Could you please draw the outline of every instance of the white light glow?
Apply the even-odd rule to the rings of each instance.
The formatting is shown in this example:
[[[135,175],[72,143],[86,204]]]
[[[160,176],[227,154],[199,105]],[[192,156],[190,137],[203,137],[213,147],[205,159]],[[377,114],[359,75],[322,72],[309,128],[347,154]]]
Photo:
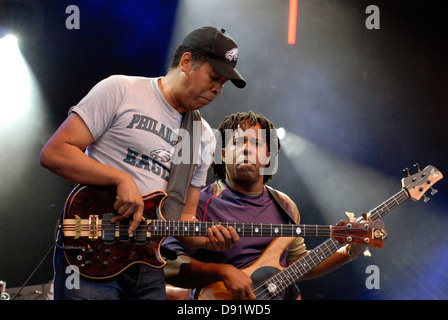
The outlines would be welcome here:
[[[334,223],[340,219],[345,219],[344,212],[348,211],[354,212],[357,218],[395,193],[400,187],[399,180],[391,181],[379,172],[360,163],[355,162],[345,157],[341,154],[333,153],[325,150],[298,135],[286,130],[286,134],[282,142],[282,151],[291,161],[292,167],[306,184],[305,188],[315,195],[325,195],[317,198],[315,203],[327,223]]]
[[[27,174],[29,169],[36,161],[37,155],[40,150],[43,131],[47,126],[45,118],[44,103],[36,78],[23,57],[20,51],[17,40],[11,35],[0,39],[0,149],[4,151],[4,156],[0,158],[0,180],[0,199],[4,199],[9,196],[11,192],[16,192],[15,186],[20,185],[23,176]]]
[[[20,118],[30,107],[31,84],[30,77],[27,66],[22,56],[18,46],[17,38],[12,35],[8,35],[0,40],[0,125],[3,126],[14,123],[16,119]]]
[[[285,138],[285,136],[286,132],[284,128],[282,127],[281,127],[277,129],[277,135],[280,141],[281,140]]]

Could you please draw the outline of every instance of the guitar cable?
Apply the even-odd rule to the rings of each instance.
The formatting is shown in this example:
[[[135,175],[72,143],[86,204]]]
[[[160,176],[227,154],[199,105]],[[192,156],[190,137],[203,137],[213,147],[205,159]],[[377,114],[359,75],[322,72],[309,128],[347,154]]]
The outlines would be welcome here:
[[[59,234],[58,234],[62,229],[62,225],[61,220],[58,220],[55,229],[54,236],[55,242],[55,246],[62,250],[79,250],[83,252],[85,252],[85,247],[81,247],[65,246],[59,244],[58,241],[61,241],[62,238],[59,238]]]
[[[58,239],[58,233],[61,229],[61,222],[58,218],[58,220],[55,227],[54,236],[54,242],[41,260],[28,277],[17,292],[14,295],[11,300],[14,300],[20,293],[28,283],[49,255],[51,252],[55,247],[55,246],[62,250],[80,250],[84,252],[85,251],[85,247],[62,246],[57,242],[61,239]]]
[[[14,295],[11,300],[14,300],[20,293],[28,283],[32,277],[42,264],[51,252],[53,249],[55,245],[53,243],[52,245],[44,256],[39,263],[28,277],[20,288]]]

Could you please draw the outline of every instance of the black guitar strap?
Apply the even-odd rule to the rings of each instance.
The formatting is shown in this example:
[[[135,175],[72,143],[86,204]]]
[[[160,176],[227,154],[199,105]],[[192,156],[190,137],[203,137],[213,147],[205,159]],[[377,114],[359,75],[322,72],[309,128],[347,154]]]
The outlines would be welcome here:
[[[179,140],[176,145],[172,160],[172,165],[167,190],[167,196],[162,203],[162,216],[167,220],[180,220],[181,215],[185,204],[186,193],[191,182],[195,164],[196,157],[197,157],[200,144],[201,130],[201,116],[197,110],[187,112],[183,115],[179,135]],[[183,157],[184,152],[188,152],[189,157]],[[196,129],[194,129],[196,122]]]

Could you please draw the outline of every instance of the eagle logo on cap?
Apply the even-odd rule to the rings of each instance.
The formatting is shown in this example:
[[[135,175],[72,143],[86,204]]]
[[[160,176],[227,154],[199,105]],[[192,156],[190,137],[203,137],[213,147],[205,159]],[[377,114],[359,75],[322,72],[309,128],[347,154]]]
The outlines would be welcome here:
[[[230,61],[234,60],[236,61],[238,57],[238,47],[237,49],[236,47],[232,49],[226,52],[228,53],[225,54],[225,58],[229,60]]]

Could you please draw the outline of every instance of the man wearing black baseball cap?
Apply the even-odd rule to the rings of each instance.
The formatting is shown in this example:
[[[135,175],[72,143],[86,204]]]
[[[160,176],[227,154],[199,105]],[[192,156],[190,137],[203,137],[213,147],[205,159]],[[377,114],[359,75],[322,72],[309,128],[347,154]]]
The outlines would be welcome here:
[[[94,186],[113,186],[116,194],[113,207],[116,211],[112,223],[129,220],[129,233],[135,232],[138,225],[144,223],[143,214],[145,204],[141,196],[160,190],[167,190],[173,162],[173,147],[177,142],[177,134],[182,120],[210,103],[221,93],[224,83],[229,80],[239,88],[245,87],[246,82],[235,68],[238,58],[238,48],[234,40],[221,28],[205,27],[192,31],[175,50],[168,72],[165,76],[151,78],[119,75],[113,75],[95,85],[81,101],[70,109],[68,117],[48,141],[42,150],[40,160],[42,166],[65,179],[78,184]],[[62,248],[58,247],[55,253],[54,299],[165,299],[165,287],[163,269],[143,263],[136,263],[128,267],[124,266],[112,277],[99,280],[92,276],[80,276],[79,289],[71,290],[65,285],[74,272],[67,272],[69,267]],[[201,188],[205,186],[208,168],[215,149],[215,136],[209,124],[199,116],[200,146],[193,173],[188,179],[185,203],[184,217],[195,217]],[[209,237],[199,239],[194,245],[209,249],[215,248],[222,250],[230,247],[238,236],[221,225],[209,230]],[[215,236],[219,241],[218,245],[214,244]]]
[[[195,30],[185,37],[182,43],[198,51],[206,56],[207,60],[220,75],[232,81],[237,88],[245,88],[246,83],[242,76],[235,68],[238,60],[238,47],[236,43],[224,29],[209,26],[201,28]]]
[[[220,28],[207,26],[195,30],[188,34],[178,46],[175,51],[167,74],[161,78],[160,85],[161,89],[168,101],[178,112],[182,113],[189,110],[199,109],[210,103],[221,93],[222,87],[228,79],[238,88],[244,88],[246,83],[242,76],[235,68],[238,60],[238,47],[236,43],[224,29]],[[208,77],[215,82],[213,83],[205,81]]]

